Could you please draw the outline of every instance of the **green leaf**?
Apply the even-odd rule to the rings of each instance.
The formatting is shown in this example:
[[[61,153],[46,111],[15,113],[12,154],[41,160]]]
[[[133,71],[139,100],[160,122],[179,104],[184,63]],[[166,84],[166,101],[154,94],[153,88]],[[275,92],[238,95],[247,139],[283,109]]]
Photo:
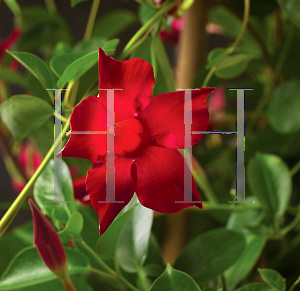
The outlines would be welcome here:
[[[45,123],[53,114],[53,108],[47,103],[41,99],[33,96],[25,95],[16,95],[3,102],[0,108],[1,117],[6,126],[12,134],[16,140],[18,142],[25,138],[31,131],[39,127]]]
[[[76,211],[76,204],[74,199],[73,190],[73,186],[71,177],[70,172],[68,167],[64,161],[62,161],[62,166],[61,173],[57,173],[61,176],[62,185],[62,189],[56,189],[55,197],[61,197],[62,201],[71,201],[71,203],[46,203],[46,201],[54,201],[54,179],[58,179],[54,174],[54,160],[51,160],[43,172],[39,177],[34,185],[33,191],[35,200],[39,207],[49,216],[65,224],[68,220],[72,213]]]
[[[146,208],[139,204],[134,209],[131,215],[127,220],[120,237],[119,242],[117,253],[119,263],[124,270],[128,272],[136,272],[143,264],[146,258],[149,241],[153,219],[153,213],[151,209]]]
[[[63,73],[69,65],[73,64],[72,63],[80,58],[86,54],[85,52],[74,52],[72,53],[66,53],[54,56],[51,60],[50,63],[50,67],[57,77],[61,77]]]
[[[277,271],[270,269],[258,269],[258,270],[262,277],[265,282],[271,287],[278,291],[285,291],[286,287],[285,280]]]
[[[280,157],[270,154],[258,154],[250,160],[248,167],[248,182],[252,192],[261,202],[263,206],[273,214],[277,213],[280,217],[284,214],[289,204],[292,190],[292,181],[290,176],[288,167]]]
[[[236,262],[243,252],[246,246],[245,238],[240,232],[224,229],[216,229],[202,234],[190,242],[183,250],[175,262],[175,268],[184,271],[193,277],[199,285],[204,284],[215,278],[220,274],[221,274],[232,265]]]
[[[91,52],[84,55],[73,62],[65,69],[62,75],[59,79],[56,85],[60,88],[64,87],[64,85],[68,82],[72,81],[76,81],[78,79],[87,71],[94,65],[97,63],[98,59],[98,50]]]
[[[109,12],[103,16],[96,22],[92,32],[92,36],[97,36],[106,37],[104,38],[110,39],[119,35],[120,33],[136,23],[137,23],[138,19],[135,13],[130,10],[124,9],[117,9],[119,10],[114,10],[110,12]]]
[[[164,46],[158,35],[152,38],[151,49],[151,63],[154,69],[155,80],[155,84],[153,90],[153,95],[156,95],[169,92],[175,92],[175,84],[173,76],[173,72],[170,64],[169,59]]]
[[[209,12],[209,20],[218,25],[222,27],[222,33],[235,39],[239,34],[241,30],[242,24],[242,20],[240,19],[232,12],[228,8],[219,5],[212,7]],[[260,57],[262,55],[262,51],[260,45],[250,31],[246,29],[239,45],[242,49],[242,51],[248,53],[253,54],[257,57]]]
[[[300,94],[299,96],[300,88],[300,81],[296,80],[292,80],[281,84],[275,88],[273,98],[270,103],[270,106],[268,111],[268,115],[270,122],[271,127],[278,132],[282,134],[290,134],[296,132],[300,130]]]
[[[281,8],[286,14],[289,19],[293,24],[299,28],[300,28],[300,18],[299,14],[300,8],[300,1],[298,0],[277,0],[277,1]]]
[[[208,54],[207,61],[206,69],[209,69],[220,62],[221,61],[229,54],[229,50],[228,49],[220,48],[215,48]]]
[[[156,12],[156,9],[154,7],[150,7],[150,6],[144,3],[141,3],[139,6],[139,11],[138,13],[139,19],[142,25],[146,23],[149,19],[153,17]]]
[[[54,77],[52,73],[44,61],[37,56],[31,53],[25,52],[20,52],[6,51],[21,64],[34,75],[45,89],[51,89],[55,88],[55,81]]]
[[[19,290],[19,288],[35,285],[44,282],[55,280],[56,276],[49,270],[43,262],[34,246],[31,246],[20,251],[14,258],[8,266],[0,281],[0,290]],[[87,258],[80,253],[74,250],[70,249],[65,249],[68,260],[68,269],[70,275],[74,274],[78,274],[82,273],[86,271],[89,265]]]
[[[130,59],[137,58],[141,58],[147,62],[151,63],[151,51],[150,53],[152,41],[152,37],[147,37],[138,48],[133,51],[130,56]]]
[[[95,211],[92,206],[87,206],[79,204],[78,205],[78,209],[82,215],[84,220],[84,226],[82,230],[81,235],[86,243],[92,248],[94,249],[96,243],[99,237],[99,217]]]
[[[114,55],[116,48],[118,45],[120,40],[118,38],[110,40],[107,42],[101,47],[107,55],[112,56]]]
[[[227,223],[227,228],[230,229],[243,232],[246,238],[246,247],[241,255],[238,259],[230,268],[226,270],[224,274],[226,279],[226,284],[227,288],[232,289],[242,280],[247,276],[254,266],[261,254],[267,241],[267,237],[260,235],[255,235],[248,230],[248,225],[254,226],[259,223],[258,221],[259,215],[257,211],[246,211],[248,212],[232,213],[230,216]]]
[[[69,233],[75,234],[76,235],[80,235],[81,231],[82,231],[84,222],[83,217],[80,212],[76,211],[74,212],[73,212],[71,216],[70,216],[65,228],[65,231]]]
[[[87,0],[71,0],[71,6],[74,7],[78,4],[82,2],[89,1]]]
[[[99,47],[103,47],[108,41],[106,38],[102,37],[94,37],[87,40],[83,40],[78,43],[74,46],[74,52],[84,52],[86,53],[98,50]]]
[[[253,283],[246,285],[234,291],[274,291],[274,289],[265,284],[261,283]]]
[[[77,80],[98,62],[98,50],[94,51],[90,52],[80,56],[81,53],[77,53],[73,55],[73,54],[68,57],[64,55],[56,57],[52,60],[52,66],[55,71],[58,69],[57,73],[61,73],[62,69],[65,68],[60,78],[57,83],[57,87],[61,88],[68,82]],[[114,39],[105,43],[102,47],[105,53],[109,55],[113,55],[118,44],[120,39]],[[66,59],[63,66],[60,67],[58,63],[64,56]],[[70,63],[71,59],[74,59],[76,56],[76,60]],[[67,62],[68,66],[66,67]]]
[[[63,16],[58,13],[49,13],[46,8],[47,7],[32,5],[27,6],[22,6],[22,34],[16,45],[18,51],[32,51],[43,50],[46,46],[47,51],[51,48],[55,46],[58,42],[63,41],[70,43],[72,42],[72,38],[70,29],[66,21]]]
[[[164,273],[154,281],[150,288],[150,291],[183,291],[187,290],[192,291],[201,291],[199,287],[193,279],[187,274],[181,271],[179,271],[174,269],[168,264]]]
[[[127,211],[123,213],[115,219],[108,229],[105,232],[102,236],[100,236],[96,244],[96,252],[104,259],[111,259],[115,258],[117,250],[117,246],[119,242],[120,236],[123,228],[127,220],[132,213],[132,212],[134,208],[132,208]]]
[[[216,69],[215,74],[218,78],[227,79],[229,79],[237,77],[243,73],[247,68],[249,61],[253,59],[255,55],[245,54],[235,54],[237,55],[232,55],[224,57],[222,61],[221,61],[216,65]]]
[[[8,83],[18,85],[22,87],[27,88],[29,87],[28,82],[27,83],[25,79],[24,81],[24,76],[18,72],[16,71],[11,71],[10,69],[2,67],[1,69],[0,67],[0,80]]]

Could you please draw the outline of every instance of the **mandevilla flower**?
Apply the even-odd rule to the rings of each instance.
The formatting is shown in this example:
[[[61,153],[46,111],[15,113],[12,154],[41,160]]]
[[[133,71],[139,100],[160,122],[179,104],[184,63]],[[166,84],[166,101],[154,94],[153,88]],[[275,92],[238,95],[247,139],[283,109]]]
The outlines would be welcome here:
[[[100,219],[100,234],[104,233],[116,216],[131,199],[135,191],[141,204],[158,212],[167,213],[175,213],[187,207],[196,206],[202,208],[201,199],[193,179],[192,184],[192,192],[193,200],[199,203],[175,203],[184,199],[184,157],[176,150],[185,148],[184,99],[184,92],[180,91],[162,94],[152,97],[152,88],[155,82],[153,70],[150,64],[141,59],[137,58],[126,61],[118,61],[108,56],[99,47],[99,89],[110,89],[118,88],[123,89],[114,91],[115,124],[107,124],[107,91],[99,90],[99,97],[93,96],[88,97],[75,107],[71,116],[71,131],[90,131],[115,132],[114,141],[115,187],[115,201],[123,201],[123,203],[103,203],[106,199],[106,178],[107,134],[72,134],[62,153],[62,157],[75,157],[88,159],[100,166],[89,170],[85,181],[87,192],[90,196],[91,202]],[[192,91],[192,131],[205,131],[209,123],[209,115],[206,103],[207,97],[215,88],[203,88]],[[200,141],[203,135],[191,134],[192,146]]]
[[[40,256],[45,264],[57,277],[63,281],[65,281],[69,279],[68,270],[67,258],[59,236],[51,224],[47,219],[40,211],[33,201],[30,198],[29,201],[33,218],[34,236],[34,242],[36,246],[38,252]]]

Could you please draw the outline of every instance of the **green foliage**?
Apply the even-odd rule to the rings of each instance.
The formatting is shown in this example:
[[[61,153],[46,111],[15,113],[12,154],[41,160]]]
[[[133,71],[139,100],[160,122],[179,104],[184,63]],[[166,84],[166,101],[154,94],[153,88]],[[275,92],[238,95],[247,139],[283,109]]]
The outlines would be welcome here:
[[[4,123],[7,127],[11,133],[18,142],[25,138],[31,132],[44,124],[53,114],[53,110],[49,104],[42,100],[36,97],[28,95],[16,95],[3,102],[0,108],[1,118]]]

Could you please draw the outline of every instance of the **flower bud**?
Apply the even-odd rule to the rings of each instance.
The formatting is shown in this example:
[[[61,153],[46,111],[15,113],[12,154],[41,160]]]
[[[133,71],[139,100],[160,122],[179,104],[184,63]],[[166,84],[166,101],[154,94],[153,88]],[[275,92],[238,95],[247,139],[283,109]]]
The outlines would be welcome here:
[[[69,278],[68,273],[67,258],[62,244],[59,236],[51,224],[38,208],[33,201],[30,198],[29,201],[33,218],[34,236],[34,242],[36,246],[38,252],[40,256],[45,264],[58,278],[62,280],[66,280]]]

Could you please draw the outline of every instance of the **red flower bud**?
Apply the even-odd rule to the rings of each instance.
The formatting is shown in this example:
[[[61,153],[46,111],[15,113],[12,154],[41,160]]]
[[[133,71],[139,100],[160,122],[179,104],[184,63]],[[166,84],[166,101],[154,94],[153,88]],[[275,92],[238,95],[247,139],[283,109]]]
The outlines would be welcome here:
[[[38,208],[33,201],[30,198],[29,201],[33,218],[34,236],[34,242],[36,246],[38,252],[43,261],[48,268],[60,279],[64,281],[69,278],[68,273],[67,259],[64,248],[58,235],[51,224]]]

